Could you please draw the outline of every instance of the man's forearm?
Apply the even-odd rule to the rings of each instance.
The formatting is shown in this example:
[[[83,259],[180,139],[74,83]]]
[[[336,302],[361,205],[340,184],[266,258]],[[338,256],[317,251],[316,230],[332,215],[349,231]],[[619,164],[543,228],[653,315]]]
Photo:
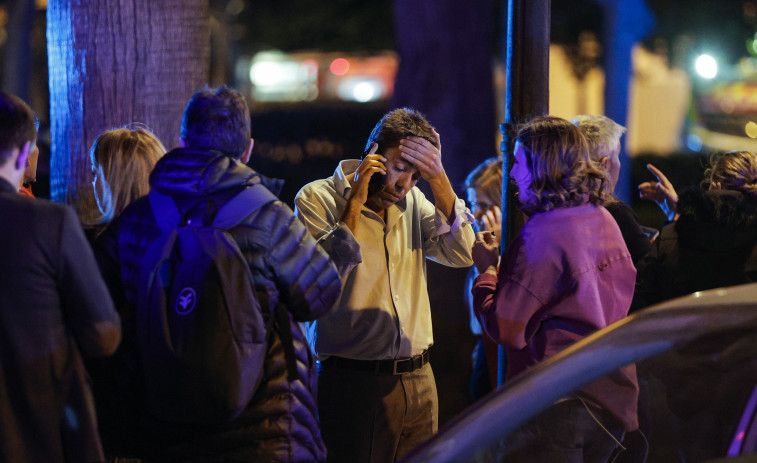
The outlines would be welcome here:
[[[357,230],[359,225],[361,213],[362,205],[352,200],[348,200],[343,214],[341,220],[350,230],[354,234],[352,235],[357,235]]]
[[[432,192],[434,197],[435,205],[447,219],[450,223],[454,222],[454,209],[455,201],[457,197],[445,172],[444,171],[436,178],[428,180]]]

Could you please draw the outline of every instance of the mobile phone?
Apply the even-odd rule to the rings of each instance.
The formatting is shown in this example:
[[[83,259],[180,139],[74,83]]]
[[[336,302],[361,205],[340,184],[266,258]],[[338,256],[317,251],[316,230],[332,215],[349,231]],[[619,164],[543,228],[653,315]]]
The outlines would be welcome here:
[[[375,172],[371,177],[369,181],[367,195],[368,197],[372,197],[378,193],[384,188],[385,182],[385,176],[378,172]],[[364,151],[364,155],[370,154],[368,150]]]
[[[379,193],[384,187],[385,181],[385,176],[379,172],[375,172],[371,177],[369,181],[367,195],[371,197]]]

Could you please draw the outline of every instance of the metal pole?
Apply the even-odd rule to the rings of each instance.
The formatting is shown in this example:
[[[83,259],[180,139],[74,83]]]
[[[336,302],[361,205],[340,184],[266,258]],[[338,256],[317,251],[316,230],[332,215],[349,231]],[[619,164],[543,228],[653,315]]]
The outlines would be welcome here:
[[[502,215],[502,228],[501,249],[505,248],[514,235],[522,221],[508,176],[518,124],[522,123],[534,116],[545,115],[549,110],[549,40],[551,0],[508,0],[507,29],[505,123],[499,126],[504,140],[501,147],[503,154]],[[500,345],[499,352],[497,385],[502,385],[504,381],[506,364],[504,348]]]

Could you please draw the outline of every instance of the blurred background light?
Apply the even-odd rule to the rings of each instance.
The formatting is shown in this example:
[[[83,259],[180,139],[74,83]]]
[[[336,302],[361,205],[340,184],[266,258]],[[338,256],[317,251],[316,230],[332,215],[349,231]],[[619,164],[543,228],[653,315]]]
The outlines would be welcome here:
[[[251,84],[250,95],[256,103],[283,103],[343,101],[362,103],[368,103],[388,99],[392,96],[394,79],[398,65],[397,55],[391,52],[380,52],[373,54],[348,55],[336,52],[305,51],[288,53],[277,50],[270,50],[257,53],[250,58],[240,61],[243,65],[239,72],[246,73]]]
[[[691,150],[697,152],[701,150],[703,146],[702,141],[698,135],[691,133],[686,138],[686,146]]]
[[[329,68],[331,72],[335,75],[341,76],[347,74],[350,68],[350,63],[346,59],[342,58],[337,58],[332,61]]]
[[[314,59],[305,59],[301,64],[300,70],[304,77],[317,77],[318,72],[319,68],[318,62]]]
[[[374,100],[379,92],[373,82],[359,82],[353,89],[353,98],[357,101],[362,102],[366,102]]]
[[[745,127],[745,132],[748,137],[755,139],[757,139],[757,123],[756,123],[752,121],[747,122],[747,123]]]
[[[752,56],[757,56],[757,32],[753,37],[746,40],[746,46],[748,53]]]
[[[383,97],[386,92],[386,88],[381,81],[364,77],[347,79],[343,80],[339,85],[337,92],[340,99],[347,101],[355,101],[364,103],[377,100]]]
[[[716,60],[711,56],[707,54],[701,54],[696,60],[695,64],[695,68],[697,72],[700,76],[705,78],[710,79],[714,78],[717,74],[718,68]]]
[[[253,95],[256,101],[313,101],[318,95],[317,81],[318,63],[311,59],[300,60],[279,52],[258,52],[252,59],[249,73],[250,81],[253,85]]]

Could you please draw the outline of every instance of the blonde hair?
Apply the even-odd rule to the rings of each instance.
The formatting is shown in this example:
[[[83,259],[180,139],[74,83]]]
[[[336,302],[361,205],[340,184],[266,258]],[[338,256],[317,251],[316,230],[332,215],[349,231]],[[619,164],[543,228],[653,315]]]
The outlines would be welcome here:
[[[527,167],[532,177],[532,182],[529,188],[534,195],[520,208],[528,214],[546,212],[553,209],[577,206],[588,203],[600,205],[608,201],[606,173],[590,160],[587,143],[579,129],[563,118],[551,116],[536,117],[520,129],[516,138],[526,150]]]
[[[710,160],[710,166],[705,172],[704,186],[709,187],[715,184],[720,184],[723,189],[739,191],[750,197],[757,198],[757,155],[749,151],[732,151],[721,155],[715,153]]]
[[[94,184],[95,194],[102,217],[96,223],[106,223],[119,215],[128,204],[149,192],[149,176],[156,163],[167,151],[155,135],[145,128],[120,128],[103,132],[94,142],[90,151],[90,160],[95,177]]]
[[[502,187],[502,157],[494,157],[486,160],[475,167],[467,176],[463,184],[464,191],[471,188],[481,192],[490,203],[497,205],[501,203]]]
[[[580,129],[587,142],[590,158],[594,161],[598,161],[605,157],[610,158],[617,155],[620,149],[620,139],[627,129],[607,117],[602,115],[579,115],[571,119],[571,123]]]

